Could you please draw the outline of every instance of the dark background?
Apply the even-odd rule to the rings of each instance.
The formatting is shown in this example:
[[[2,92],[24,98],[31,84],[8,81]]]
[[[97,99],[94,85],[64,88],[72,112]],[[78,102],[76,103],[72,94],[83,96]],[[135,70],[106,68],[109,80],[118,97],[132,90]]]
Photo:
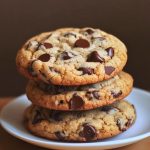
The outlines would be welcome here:
[[[150,32],[150,0],[0,0],[0,68],[0,96],[12,96],[18,95],[24,93],[25,85],[27,80],[20,76],[16,70],[15,62],[15,58],[17,51],[28,38],[41,32],[46,31],[52,30],[61,27],[71,27],[69,26],[78,27],[90,26],[93,27],[100,28],[115,35],[121,39],[126,45],[128,49],[128,53],[129,57],[125,70],[132,74],[135,80],[134,86],[150,90]]]

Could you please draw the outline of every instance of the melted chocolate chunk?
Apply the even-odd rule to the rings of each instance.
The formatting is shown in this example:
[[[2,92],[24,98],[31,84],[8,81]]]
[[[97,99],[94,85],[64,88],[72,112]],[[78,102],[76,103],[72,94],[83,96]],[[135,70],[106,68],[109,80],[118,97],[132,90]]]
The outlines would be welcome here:
[[[41,111],[36,110],[36,113],[32,121],[32,124],[36,124],[41,122],[44,118],[43,118],[41,113],[39,112]]]
[[[99,63],[105,62],[104,58],[100,57],[97,51],[94,51],[88,55],[87,62],[101,62]]]
[[[84,67],[80,67],[78,70],[83,72],[83,75],[86,74],[90,75],[94,73],[94,69],[92,68],[86,67],[88,68]]]
[[[61,131],[56,131],[58,132],[55,132],[56,137],[60,140],[64,140],[65,138],[65,133]]]
[[[75,42],[74,47],[88,48],[90,45],[90,44],[87,40],[83,39],[79,39]]]
[[[32,77],[36,77],[37,75],[38,74],[34,71],[32,65],[33,67],[33,63],[37,60],[33,60],[35,61],[30,62],[28,68],[27,67],[28,72]]]
[[[116,69],[114,67],[110,66],[105,66],[105,72],[108,76],[109,75]]]
[[[70,98],[69,105],[70,109],[75,110],[81,109],[83,107],[84,103],[83,99],[75,93],[71,99]]]
[[[83,131],[82,131],[78,134],[83,137],[87,140],[89,140],[93,139],[96,135],[96,130],[93,126],[86,123],[84,124],[83,125]]]
[[[94,98],[99,100],[100,98],[99,92],[97,91],[88,91],[86,94],[87,97],[91,100]]]
[[[54,46],[50,43],[43,43],[43,45],[44,45],[46,49],[51,48]]]
[[[61,100],[59,102],[60,105],[64,104],[64,102],[65,101]]]
[[[61,112],[59,111],[52,111],[51,116],[53,120],[58,121],[62,121],[61,114]]]
[[[43,62],[48,62],[50,59],[50,55],[48,54],[42,54],[41,57],[40,55],[38,59]]]
[[[110,56],[112,58],[114,55],[114,49],[111,47],[110,47],[106,49],[108,56]]]
[[[120,90],[121,91],[117,92],[112,91],[111,94],[112,94],[114,98],[118,98],[121,94],[122,96],[122,91]]]
[[[92,92],[87,92],[86,95],[90,101],[91,100],[93,99],[93,95]]]

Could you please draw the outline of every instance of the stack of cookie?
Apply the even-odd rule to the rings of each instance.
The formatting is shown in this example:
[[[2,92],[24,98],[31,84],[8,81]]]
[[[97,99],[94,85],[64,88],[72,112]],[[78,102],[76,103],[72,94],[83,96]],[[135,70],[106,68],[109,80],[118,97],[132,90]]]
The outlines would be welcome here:
[[[91,28],[64,28],[49,32],[43,33],[32,38],[26,42],[17,55],[16,61],[18,70],[25,76],[31,80],[27,83],[26,93],[28,98],[33,104],[25,111],[25,122],[26,126],[33,134],[53,140],[64,141],[92,141],[112,137],[128,129],[134,122],[136,117],[135,110],[132,104],[123,100],[130,92],[132,90],[133,80],[129,74],[122,71],[122,70],[126,63],[127,59],[127,51],[125,45],[118,39],[114,36],[100,30]]]

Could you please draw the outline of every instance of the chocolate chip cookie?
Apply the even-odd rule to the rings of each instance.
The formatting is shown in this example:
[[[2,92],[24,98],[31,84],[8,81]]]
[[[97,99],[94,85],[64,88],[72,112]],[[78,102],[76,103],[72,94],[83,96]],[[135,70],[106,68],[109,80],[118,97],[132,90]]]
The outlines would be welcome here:
[[[16,58],[16,62],[18,70],[25,76],[29,78],[29,79],[40,80],[48,84],[63,85],[81,85],[90,84],[102,81],[110,78],[114,76],[120,72],[123,68],[126,63],[127,59],[127,50],[124,44],[118,39],[114,36],[98,29],[89,28],[64,28],[60,29],[50,32],[43,33],[36,36],[27,41],[19,51]]]
[[[112,137],[121,133],[127,130],[134,122],[136,118],[136,114],[135,111],[134,106],[129,103],[126,101],[120,101],[111,105],[98,108],[93,110],[81,111],[59,111],[51,110],[36,106],[33,105],[28,108],[25,113],[25,124],[29,131],[38,136],[39,136],[53,140],[64,141],[93,141],[107,138]]]
[[[38,82],[30,81],[29,82],[26,89],[26,93],[28,98],[33,104],[47,108],[51,109],[60,110],[82,110],[91,109],[113,103],[115,101],[120,100],[127,96],[130,92],[132,88],[133,84],[133,80],[131,76],[127,73],[123,72],[120,72],[119,74],[108,80],[104,81],[94,84],[78,86],[61,86],[49,84],[46,84],[42,82]]]

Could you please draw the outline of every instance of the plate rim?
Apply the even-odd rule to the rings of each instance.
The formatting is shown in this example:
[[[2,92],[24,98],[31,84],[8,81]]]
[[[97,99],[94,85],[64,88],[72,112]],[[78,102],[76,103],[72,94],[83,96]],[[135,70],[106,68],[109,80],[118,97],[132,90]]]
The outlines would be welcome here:
[[[40,145],[38,146],[45,144],[51,146],[60,147],[64,147],[68,148],[73,147],[85,147],[83,148],[90,147],[102,147],[118,145],[125,145],[129,143],[133,143],[137,141],[141,140],[145,138],[150,137],[150,131],[146,133],[141,134],[137,136],[131,137],[124,139],[112,141],[106,141],[98,142],[100,141],[92,142],[88,143],[88,142],[81,143],[77,143],[69,142],[70,143],[65,142],[61,142],[53,141],[42,138],[42,140],[32,138],[28,138],[27,136],[20,135],[21,130],[17,130],[20,132],[18,133],[17,131],[17,133],[6,127],[5,126],[5,121],[3,121],[3,116],[2,118],[3,113],[7,107],[22,97],[27,96],[24,94],[21,95],[15,98],[9,103],[4,106],[0,112],[0,123],[3,129],[13,136],[17,138],[27,142],[36,145]],[[149,96],[150,98],[150,92],[147,91],[139,88],[134,87],[133,90],[134,91],[141,92]],[[30,133],[33,137],[34,136],[36,135],[33,135]]]

